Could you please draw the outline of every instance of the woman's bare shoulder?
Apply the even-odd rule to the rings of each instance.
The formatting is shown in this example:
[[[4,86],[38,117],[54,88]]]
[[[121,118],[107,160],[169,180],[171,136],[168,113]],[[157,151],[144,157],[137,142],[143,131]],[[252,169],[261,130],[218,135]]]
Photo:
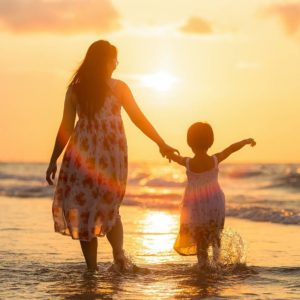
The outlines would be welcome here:
[[[118,79],[112,79],[113,90],[114,90],[116,95],[121,99],[125,97],[127,95],[130,90],[130,89],[127,84],[123,81]]]
[[[123,81],[119,79],[112,79],[113,84],[117,89],[121,91],[125,89],[128,89],[129,88],[127,84]]]

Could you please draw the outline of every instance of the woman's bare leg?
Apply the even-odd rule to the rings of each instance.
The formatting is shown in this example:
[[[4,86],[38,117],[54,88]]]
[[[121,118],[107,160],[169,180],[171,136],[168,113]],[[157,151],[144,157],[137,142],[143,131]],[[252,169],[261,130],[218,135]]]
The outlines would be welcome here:
[[[90,241],[80,241],[81,248],[86,261],[87,267],[90,270],[97,270],[97,254],[98,242],[97,238],[94,238]]]
[[[114,226],[106,235],[108,240],[112,247],[114,260],[116,261],[124,258],[123,241],[123,227],[122,222],[120,218],[118,218]]]

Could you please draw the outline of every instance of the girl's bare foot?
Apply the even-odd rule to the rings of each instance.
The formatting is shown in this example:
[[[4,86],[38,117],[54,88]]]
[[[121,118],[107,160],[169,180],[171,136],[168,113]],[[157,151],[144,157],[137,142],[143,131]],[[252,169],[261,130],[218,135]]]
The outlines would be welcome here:
[[[213,260],[216,265],[217,265],[220,259],[220,248],[216,246],[214,246],[213,249]]]

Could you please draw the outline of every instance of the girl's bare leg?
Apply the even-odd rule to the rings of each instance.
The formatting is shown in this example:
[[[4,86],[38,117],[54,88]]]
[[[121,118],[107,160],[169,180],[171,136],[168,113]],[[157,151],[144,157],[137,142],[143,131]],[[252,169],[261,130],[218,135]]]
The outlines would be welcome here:
[[[118,263],[124,264],[124,259],[123,240],[123,227],[122,222],[120,218],[118,218],[113,228],[106,234],[107,238],[111,245],[112,246],[114,261]]]
[[[218,263],[220,257],[220,253],[221,243],[220,235],[218,235],[215,240],[213,244],[213,259],[215,263]]]
[[[86,261],[87,267],[90,270],[97,270],[97,254],[98,242],[97,238],[94,238],[90,241],[80,241],[81,248]]]
[[[202,268],[204,267],[205,268],[208,264],[208,246],[207,239],[204,237],[202,237],[198,239],[197,244],[197,252],[198,266]]]

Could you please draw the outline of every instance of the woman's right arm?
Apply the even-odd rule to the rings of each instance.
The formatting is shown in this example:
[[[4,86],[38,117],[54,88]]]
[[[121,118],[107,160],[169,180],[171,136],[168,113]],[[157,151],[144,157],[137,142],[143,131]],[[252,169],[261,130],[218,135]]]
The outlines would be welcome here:
[[[62,120],[56,137],[55,143],[49,164],[48,168],[46,172],[46,179],[50,186],[54,183],[51,181],[55,178],[55,174],[57,169],[57,163],[56,165],[57,160],[68,142],[71,135],[73,131],[76,115],[76,109],[73,98],[74,96],[69,88],[66,93]]]
[[[186,159],[188,158],[175,154],[177,153],[169,153],[171,154],[167,154],[167,158],[170,159],[175,162],[183,166],[186,166]]]
[[[161,153],[164,158],[167,153],[179,152],[175,149],[167,145],[157,132],[155,129],[143,113],[138,106],[135,100],[129,87],[123,81],[118,81],[121,100],[123,106],[132,121],[141,131],[158,145]]]

